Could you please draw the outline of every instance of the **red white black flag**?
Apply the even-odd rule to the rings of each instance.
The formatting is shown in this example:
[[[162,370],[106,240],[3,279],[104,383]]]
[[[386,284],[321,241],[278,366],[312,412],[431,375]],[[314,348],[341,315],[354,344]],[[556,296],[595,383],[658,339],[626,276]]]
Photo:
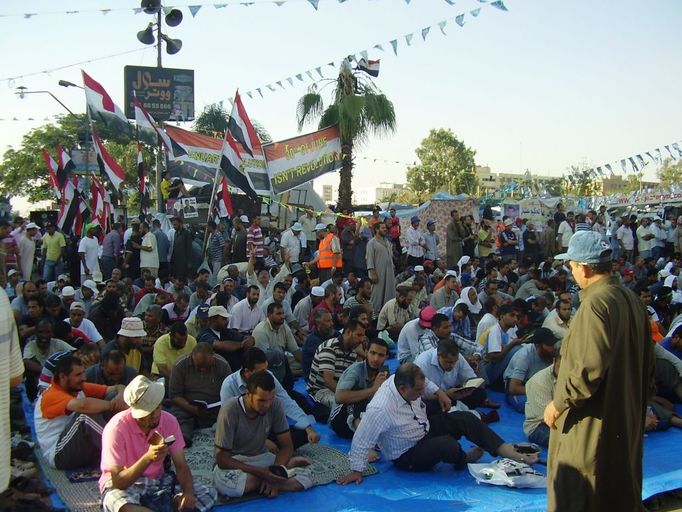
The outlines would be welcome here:
[[[150,205],[149,194],[147,188],[147,181],[146,183],[147,173],[146,164],[144,160],[142,149],[142,144],[138,142],[137,145],[137,168],[139,184],[140,212],[146,214]]]
[[[168,153],[169,158],[173,160],[187,154],[187,152],[164,131],[160,129],[152,117],[144,108],[137,98],[138,97],[134,97],[135,113],[135,118],[138,131],[148,134],[153,134],[154,140],[158,137]]]
[[[252,124],[245,109],[238,91],[235,94],[233,106],[228,123],[228,131],[232,136],[244,149],[253,158],[255,150],[260,150],[261,144],[255,129]]]
[[[220,170],[229,181],[241,190],[255,202],[258,202],[258,195],[250,185],[246,175],[239,169],[242,162],[236,142],[228,130],[223,141],[220,164]]]
[[[106,175],[112,184],[115,190],[118,192],[120,185],[125,179],[125,173],[121,166],[116,162],[106,150],[103,143],[98,134],[94,126],[92,128],[92,136],[97,156],[97,160],[101,175],[104,176]]]
[[[56,196],[58,200],[61,200],[62,193],[61,192],[61,188],[59,185],[57,177],[57,164],[45,148],[43,148],[42,151],[44,160],[46,164],[48,170],[49,176],[49,182],[54,191]]]
[[[82,70],[83,81],[87,104],[90,111],[91,117],[102,121],[108,126],[114,121],[123,123],[129,131],[130,126],[123,112],[114,102],[102,85]]]

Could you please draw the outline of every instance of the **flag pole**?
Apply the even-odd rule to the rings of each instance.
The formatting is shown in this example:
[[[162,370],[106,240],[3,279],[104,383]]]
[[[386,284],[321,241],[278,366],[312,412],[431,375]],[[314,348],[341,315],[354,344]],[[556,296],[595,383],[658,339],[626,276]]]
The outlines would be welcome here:
[[[221,153],[219,156],[216,168],[209,205],[207,216],[207,221],[206,225],[203,239],[202,244],[202,249],[201,254],[204,255],[206,248],[207,241],[208,237],[208,222],[214,206],[215,198],[216,193],[217,189],[218,178],[221,173],[220,166],[222,158],[222,153],[225,142],[225,138],[227,133],[227,128],[223,135],[222,142],[223,140],[223,146],[221,146]]]

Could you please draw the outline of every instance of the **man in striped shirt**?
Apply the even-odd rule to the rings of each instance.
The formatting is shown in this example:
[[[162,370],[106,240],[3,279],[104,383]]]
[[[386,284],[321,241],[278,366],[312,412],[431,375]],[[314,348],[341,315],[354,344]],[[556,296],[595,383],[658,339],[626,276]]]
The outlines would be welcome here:
[[[440,462],[452,463],[455,469],[463,469],[467,463],[474,462],[483,456],[483,448],[494,456],[499,456],[530,464],[537,462],[537,455],[520,454],[513,445],[505,442],[479,419],[469,412],[448,412],[452,402],[443,391],[425,377],[421,369],[413,363],[407,363],[400,366],[395,375],[388,378],[373,397],[353,438],[350,455],[351,472],[337,480],[338,484],[362,483],[362,473],[368,465],[367,458],[372,448],[378,444],[383,457],[392,461],[398,469],[410,471],[427,471]],[[427,417],[426,407],[421,398],[438,399],[443,413]],[[477,446],[467,452],[462,451],[458,439],[463,436]]]
[[[253,254],[257,258],[264,258],[264,245],[263,236],[261,228],[261,217],[257,214],[253,219],[253,220],[247,231],[246,239],[247,243],[247,250],[248,254]]]
[[[344,371],[358,359],[358,355],[354,350],[363,342],[365,335],[365,326],[355,319],[350,319],[343,332],[339,337],[330,339],[322,343],[316,350],[311,367],[308,383],[308,392],[319,402],[332,409],[336,406],[335,397],[336,385]]]

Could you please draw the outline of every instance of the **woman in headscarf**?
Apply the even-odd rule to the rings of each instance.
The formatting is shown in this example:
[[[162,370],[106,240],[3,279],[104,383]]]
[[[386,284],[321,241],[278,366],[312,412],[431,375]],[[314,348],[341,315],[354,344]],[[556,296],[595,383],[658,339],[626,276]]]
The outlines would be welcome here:
[[[481,317],[482,306],[478,298],[478,295],[474,287],[469,286],[462,289],[460,296],[461,301],[468,306],[469,312],[469,318],[474,329]]]

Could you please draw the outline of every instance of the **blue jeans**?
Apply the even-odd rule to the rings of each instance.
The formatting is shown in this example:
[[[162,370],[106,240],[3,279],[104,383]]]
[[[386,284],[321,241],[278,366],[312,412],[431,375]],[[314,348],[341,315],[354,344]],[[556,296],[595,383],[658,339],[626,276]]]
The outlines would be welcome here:
[[[516,411],[522,414],[525,414],[525,406],[527,399],[527,395],[514,395],[507,392],[505,394],[505,399],[506,403],[512,407]]]
[[[532,442],[538,445],[546,448],[548,446],[550,434],[550,429],[545,423],[541,423],[535,430],[528,435],[528,439]]]
[[[116,258],[108,256],[101,256],[101,268],[103,279],[106,280],[110,279],[113,269],[116,268],[117,262]]]
[[[493,385],[497,380],[501,378],[511,359],[515,352],[521,348],[521,344],[508,351],[505,357],[500,361],[496,363],[484,363],[483,368],[483,375],[488,385]]]
[[[64,265],[62,261],[48,260],[46,259],[44,262],[43,273],[42,278],[46,281],[56,281],[57,276],[63,274],[64,270]]]

